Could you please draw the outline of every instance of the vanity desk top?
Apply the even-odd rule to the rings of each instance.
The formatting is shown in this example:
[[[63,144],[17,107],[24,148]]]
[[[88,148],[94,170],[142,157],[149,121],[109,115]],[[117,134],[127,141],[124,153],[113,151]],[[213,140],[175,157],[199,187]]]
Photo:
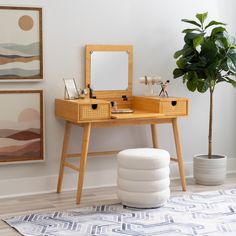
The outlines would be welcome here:
[[[161,119],[174,118],[180,116],[186,116],[188,113],[188,99],[184,98],[174,98],[176,97],[168,98],[151,97],[137,96],[132,97],[128,107],[125,107],[133,110],[133,113],[112,113],[110,102],[106,100],[94,99],[78,99],[76,100],[58,99],[55,100],[55,115],[59,118],[61,118],[67,121],[78,124],[83,123],[89,122],[94,123],[116,123],[115,119],[121,120],[124,119],[136,120],[138,119],[157,118]]]

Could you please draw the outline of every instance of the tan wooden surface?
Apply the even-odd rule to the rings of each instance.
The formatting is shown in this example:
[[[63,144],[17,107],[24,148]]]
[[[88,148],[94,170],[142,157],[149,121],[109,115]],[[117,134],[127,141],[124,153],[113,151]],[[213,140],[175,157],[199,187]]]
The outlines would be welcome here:
[[[79,172],[78,183],[77,190],[76,203],[79,204],[80,202],[82,191],[83,186],[84,174],[86,168],[87,156],[89,143],[91,127],[91,123],[89,123],[84,125],[83,134],[82,146],[82,150],[80,160],[80,167]]]
[[[133,97],[133,99],[130,103],[130,107],[126,104],[118,107],[119,108],[127,106],[127,108],[131,107],[134,111],[134,113],[120,114],[111,114],[111,116],[106,118],[96,117],[96,111],[90,119],[82,120],[80,118],[81,109],[86,108],[86,105],[96,104],[100,105],[104,104],[109,105],[109,101],[113,100],[108,98],[104,100],[96,99],[83,99],[75,100],[55,99],[55,115],[59,118],[78,124],[79,123],[86,123],[91,120],[92,123],[97,122],[106,123],[114,123],[114,119],[133,119],[133,122],[149,118],[157,118],[162,117],[166,119],[171,118],[182,116],[186,116],[188,113],[188,100],[183,98],[168,98],[144,97]],[[179,103],[179,107],[173,108],[170,104],[173,99]],[[162,110],[163,112],[159,112]],[[109,108],[109,106],[106,107]]]
[[[74,100],[62,99],[55,99],[55,114],[56,116],[66,120],[69,121],[77,123],[80,122],[86,122],[89,120],[99,120],[110,119],[110,102],[105,100],[93,99],[78,99]],[[94,110],[93,108],[94,105]]]
[[[73,170],[78,171],[79,169],[78,177],[78,181],[76,201],[78,205],[80,203],[83,186],[83,181],[86,168],[86,164],[88,153],[88,148],[90,135],[91,127],[104,127],[124,125],[138,125],[143,124],[142,122],[146,123],[151,125],[151,132],[153,144],[153,147],[158,147],[157,138],[156,128],[155,123],[163,122],[172,124],[175,141],[176,147],[176,152],[177,156],[175,160],[176,160],[179,166],[179,172],[181,179],[182,190],[186,192],[186,186],[184,166],[180,141],[177,119],[176,117],[172,118],[167,118],[163,116],[158,117],[160,118],[142,118],[141,123],[139,119],[133,118],[135,119],[113,119],[114,123],[110,123],[106,121],[97,123],[95,122],[91,122],[79,124],[83,129],[83,133],[82,148],[81,154],[69,154],[67,151],[70,130],[69,127],[70,127],[69,122],[66,122],[64,138],[63,146],[62,151],[61,162],[58,180],[57,192],[59,193],[61,191],[61,187],[63,178],[64,171],[64,167],[67,167]],[[69,157],[80,157],[80,166],[78,167],[72,164],[67,161],[65,163],[65,158]],[[107,152],[95,153],[93,154],[101,154]]]
[[[174,118],[172,124],[174,136],[175,141],[176,151],[178,162],[179,172],[181,180],[182,186],[182,190],[185,191],[186,191],[186,185],[185,174],[184,163],[182,153],[181,145],[180,141],[178,125],[177,121],[177,117],[175,120]]]
[[[85,121],[80,119],[80,108],[83,108],[84,104],[88,105],[96,103],[105,103],[101,100],[89,99],[70,101],[71,100],[56,99],[56,107],[55,111],[57,117],[66,120],[66,125],[63,144],[60,169],[59,174],[57,192],[60,192],[64,173],[64,166],[78,172],[78,181],[76,201],[79,205],[83,186],[83,181],[86,168],[86,160],[89,153],[88,148],[91,128],[101,128],[119,126],[142,125],[151,125],[151,132],[153,147],[156,148],[158,147],[157,129],[156,124],[171,124],[173,128],[173,132],[176,146],[176,151],[177,157],[174,159],[179,166],[179,171],[183,191],[186,191],[186,187],[184,165],[180,141],[180,137],[178,128],[177,117],[182,114],[183,115],[187,115],[187,99],[181,98],[170,98],[144,97],[133,97],[131,106],[134,110],[134,113],[122,114],[112,114],[110,119],[101,119],[98,117],[91,117],[91,120],[87,120]],[[81,154],[71,154],[67,151],[69,136],[69,129],[68,127],[69,123],[82,127],[83,131],[83,137]],[[70,163],[68,159],[65,163],[65,158],[69,158],[72,157],[80,157],[80,167]],[[170,105],[172,101],[176,101],[182,104],[178,109],[172,108],[172,105]],[[160,112],[161,108],[166,101],[167,106],[166,110],[168,115]],[[111,152],[113,151],[104,151],[100,152],[92,152],[96,155],[99,155]],[[109,105],[109,100],[104,102]]]
[[[64,166],[65,160],[67,153],[68,146],[69,142],[69,138],[71,130],[71,123],[67,122],[66,122],[64,130],[64,137],[62,151],[60,164],[60,168],[58,177],[57,192],[59,193],[61,192],[62,184],[64,173]]]
[[[151,124],[151,130],[152,138],[153,148],[158,148],[158,143],[157,132],[157,128],[155,124]]]
[[[135,120],[139,121],[136,119],[142,118],[140,119],[147,118],[157,118],[162,117],[165,115],[163,114],[155,113],[140,111],[137,110],[132,113],[116,114],[112,114],[111,116],[112,118],[121,120],[123,119],[127,119],[131,120],[131,119],[135,122],[137,121]]]
[[[141,110],[150,112],[154,112],[163,114],[168,115],[183,116],[187,116],[188,114],[188,99],[186,98],[172,97],[155,97],[137,96],[133,96],[132,99],[132,108],[136,110]]]
[[[0,199],[0,219],[6,218],[14,216],[23,215],[33,213],[45,212],[47,213],[55,211],[62,211],[68,209],[72,209],[79,208],[75,201],[76,191],[63,191],[59,196],[56,192],[26,196],[16,197],[12,198]],[[120,202],[117,198],[116,191],[116,187],[99,187],[101,188],[84,189],[79,207],[89,206],[93,206],[105,204],[115,204]],[[180,196],[194,192],[210,191],[224,189],[235,188],[236,178],[236,174],[227,176],[226,180],[224,185],[218,186],[210,186],[196,185],[192,179],[187,179],[188,188],[187,192],[182,192],[179,187],[180,183],[180,180],[171,180],[170,186],[171,192],[171,196]],[[0,236],[19,236],[20,234],[10,227],[7,224],[0,220]]]
[[[100,99],[107,98],[113,99],[117,98],[121,98],[125,94],[128,98],[132,96],[132,90],[133,66],[133,47],[130,45],[86,45],[86,86],[87,88],[90,83],[91,85],[91,52],[98,51],[113,51],[128,52],[128,90],[116,90],[108,91],[110,90],[99,91],[95,91],[94,90],[93,95]]]

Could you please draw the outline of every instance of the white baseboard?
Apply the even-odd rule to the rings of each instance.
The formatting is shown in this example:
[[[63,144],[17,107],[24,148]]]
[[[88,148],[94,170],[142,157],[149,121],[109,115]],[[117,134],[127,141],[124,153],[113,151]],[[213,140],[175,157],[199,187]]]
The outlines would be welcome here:
[[[10,179],[4,180],[0,180],[0,199],[19,196],[32,195],[44,193],[56,192],[57,180],[58,175],[52,175],[50,176],[43,176],[26,178]],[[116,186],[116,171],[112,170],[108,170],[104,171],[96,171],[86,172],[84,184],[84,188],[92,188],[112,186]],[[75,190],[77,185],[77,175],[73,173],[74,174],[65,174],[63,182],[63,191]],[[227,167],[227,174],[236,173],[236,158],[228,159]],[[170,179],[178,179],[179,177],[178,167],[176,163],[170,164]],[[186,162],[185,167],[186,177],[192,177],[193,173],[192,166],[192,162]]]

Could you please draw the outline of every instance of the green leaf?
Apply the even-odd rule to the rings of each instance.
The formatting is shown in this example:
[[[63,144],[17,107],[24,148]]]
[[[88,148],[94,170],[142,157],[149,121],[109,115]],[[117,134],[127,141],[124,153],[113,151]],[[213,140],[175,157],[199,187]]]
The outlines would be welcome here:
[[[187,88],[192,92],[194,92],[197,88],[197,83],[195,81],[189,80],[187,82]]]
[[[234,37],[230,35],[225,31],[223,32],[223,36],[227,42],[227,47],[235,46],[236,45],[236,41],[235,37]]]
[[[182,57],[178,60],[177,61],[176,63],[177,65],[180,69],[184,69],[187,63],[186,59]]]
[[[208,12],[204,12],[206,13],[200,13],[196,14],[196,18],[201,22],[202,25],[206,19],[208,15]]]
[[[183,57],[186,57],[190,55],[194,55],[195,53],[195,52],[194,48],[190,46],[187,44],[185,44],[183,48],[183,55],[182,53]]]
[[[227,58],[224,58],[224,60],[222,60],[218,69],[221,70],[225,71],[229,71],[227,64]]]
[[[234,47],[230,47],[232,48],[228,49],[228,54],[231,55],[235,55],[236,53],[236,49]]]
[[[184,70],[177,68],[173,71],[174,78],[177,78],[182,76],[182,74],[183,76],[185,72],[184,71]]]
[[[176,59],[182,55],[183,51],[183,49],[181,50],[179,50],[174,53],[174,58]]]
[[[225,31],[227,30],[223,27],[215,27],[211,32],[211,36],[214,36],[215,34],[222,33],[224,31]]]
[[[235,87],[236,89],[236,81],[228,77],[226,77],[228,81],[226,81],[234,86],[232,87]]]
[[[193,92],[197,89],[197,84],[198,78],[197,73],[193,71],[189,71],[184,78],[186,81],[187,79],[187,81],[186,85],[189,90]]]
[[[209,72],[213,72],[214,73],[217,69],[218,71],[219,63],[220,65],[220,60],[218,58],[214,58],[214,59],[209,62],[208,61],[207,69]]]
[[[200,45],[203,41],[204,39],[203,35],[199,35],[198,37],[193,39],[193,44],[194,48],[195,48]]]
[[[236,72],[236,50],[235,48],[231,48],[228,50],[227,57],[227,66],[230,71],[235,74]]]
[[[233,57],[228,57],[227,60],[227,65],[230,71],[233,71],[231,72],[236,73],[236,59],[232,58]]]
[[[182,19],[182,21],[188,23],[201,27],[201,25],[195,21],[186,19]]]
[[[228,37],[228,33],[225,31],[223,31],[223,32],[215,34],[213,38],[215,41],[215,42],[220,41],[221,41],[224,46],[224,48],[228,48],[229,46]]]
[[[205,80],[199,80],[197,86],[197,88],[198,92],[203,93],[204,93],[208,90],[209,86],[208,82]]]
[[[229,34],[228,40],[230,47],[232,47],[236,46],[236,41],[235,37],[234,37],[230,35]]]
[[[185,43],[190,46],[193,46],[193,41],[194,39],[199,37],[201,34],[193,33],[186,33],[186,34],[184,38]]]
[[[224,43],[220,40],[216,40],[215,43],[216,46],[222,49],[225,49],[225,47]]]
[[[211,26],[214,25],[227,25],[225,23],[214,21],[212,21],[207,24],[209,25],[206,25],[205,29],[206,29]]]
[[[218,79],[217,79],[216,83],[227,82],[228,82],[227,79],[226,79],[222,77]]]
[[[185,29],[181,32],[183,33],[187,33],[195,31],[203,32],[198,28],[193,28],[191,29]]]
[[[183,79],[183,83],[185,83],[188,79],[188,78],[187,74],[184,74]]]
[[[207,63],[210,63],[214,61],[216,56],[218,52],[218,49],[215,44],[211,39],[209,39],[205,41],[204,42],[201,47],[201,51],[200,55],[206,59]]]

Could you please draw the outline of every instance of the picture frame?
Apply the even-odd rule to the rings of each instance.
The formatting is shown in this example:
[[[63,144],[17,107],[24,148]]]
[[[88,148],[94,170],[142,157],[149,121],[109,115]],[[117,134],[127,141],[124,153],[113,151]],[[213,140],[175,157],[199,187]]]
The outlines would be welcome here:
[[[1,37],[0,44],[0,82],[23,81],[39,81],[43,79],[43,64],[42,19],[42,8],[34,7],[26,7],[4,6],[0,6],[0,27],[2,23],[2,27],[0,29],[0,33]]]
[[[63,79],[65,86],[65,96],[64,94],[65,99],[78,99],[79,97],[79,92],[76,85],[75,80],[74,78],[63,78]]]
[[[1,109],[0,118],[0,164],[15,163],[29,162],[42,161],[44,160],[44,119],[43,96],[43,90],[10,90],[4,91],[0,90],[0,111]]]

